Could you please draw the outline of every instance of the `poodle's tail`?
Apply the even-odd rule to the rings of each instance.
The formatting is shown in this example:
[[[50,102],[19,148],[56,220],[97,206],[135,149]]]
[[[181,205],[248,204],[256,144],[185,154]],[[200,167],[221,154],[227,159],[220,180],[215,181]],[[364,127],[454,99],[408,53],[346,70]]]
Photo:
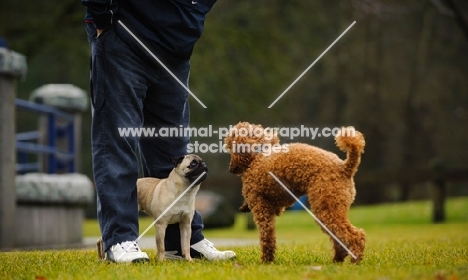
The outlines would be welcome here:
[[[347,157],[345,161],[345,173],[350,177],[354,176],[360,163],[361,159],[361,153],[364,153],[365,142],[363,134],[356,130],[352,127],[342,127],[339,134],[335,137],[335,141],[338,148],[343,151],[347,153]]]

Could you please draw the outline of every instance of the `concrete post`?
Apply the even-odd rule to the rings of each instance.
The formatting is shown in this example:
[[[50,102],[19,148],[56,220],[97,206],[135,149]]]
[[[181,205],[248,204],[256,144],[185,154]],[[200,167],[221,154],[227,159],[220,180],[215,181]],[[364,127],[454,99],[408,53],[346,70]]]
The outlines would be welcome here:
[[[11,249],[15,246],[16,208],[16,188],[15,184],[16,168],[15,127],[15,107],[14,102],[16,94],[16,82],[19,77],[25,77],[27,69],[26,58],[22,55],[4,48],[0,48],[0,250],[4,251]]]

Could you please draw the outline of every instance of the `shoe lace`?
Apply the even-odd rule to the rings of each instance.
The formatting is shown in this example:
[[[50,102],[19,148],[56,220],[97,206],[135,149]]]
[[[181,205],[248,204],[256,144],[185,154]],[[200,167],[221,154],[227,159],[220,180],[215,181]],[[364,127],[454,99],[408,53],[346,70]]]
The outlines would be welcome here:
[[[206,239],[204,241],[205,247],[210,249],[213,252],[221,252],[215,248],[213,243],[210,241]]]
[[[140,251],[138,246],[136,242],[132,241],[125,241],[127,242],[122,242],[120,245],[123,250],[128,253],[131,252],[138,252]]]

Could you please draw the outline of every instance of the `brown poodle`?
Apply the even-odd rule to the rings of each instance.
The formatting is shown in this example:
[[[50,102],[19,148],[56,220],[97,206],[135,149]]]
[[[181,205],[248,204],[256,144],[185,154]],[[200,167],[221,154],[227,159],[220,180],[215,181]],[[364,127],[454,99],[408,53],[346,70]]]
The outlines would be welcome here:
[[[269,173],[273,173],[296,197],[307,195],[312,210],[317,218],[356,256],[350,260],[357,264],[362,258],[365,245],[365,232],[352,225],[348,219],[347,214],[356,194],[353,177],[357,170],[365,144],[363,135],[351,127],[342,129],[342,131],[353,131],[354,135],[339,135],[335,138],[336,144],[340,150],[347,152],[347,158],[343,160],[333,153],[310,145],[299,143],[280,145],[279,139],[271,130],[245,122],[241,122],[232,128],[225,139],[226,148],[231,156],[229,171],[234,174],[240,175],[243,183],[242,194],[245,200],[240,210],[244,212],[251,211],[259,230],[262,253],[262,262],[273,262],[276,248],[275,223],[275,216],[279,216],[285,208],[294,204],[295,200]],[[330,235],[334,250],[333,262],[343,262],[349,252]],[[323,227],[325,233],[329,234]]]

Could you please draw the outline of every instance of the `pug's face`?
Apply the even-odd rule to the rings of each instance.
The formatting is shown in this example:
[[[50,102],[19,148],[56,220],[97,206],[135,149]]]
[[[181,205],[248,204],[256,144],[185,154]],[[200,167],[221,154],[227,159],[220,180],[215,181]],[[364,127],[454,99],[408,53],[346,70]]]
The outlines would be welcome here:
[[[179,157],[174,161],[176,171],[179,176],[186,178],[190,181],[190,183],[194,182],[204,171],[206,173],[197,181],[197,185],[204,181],[207,176],[208,169],[205,163],[202,158],[197,155],[193,154],[188,155]]]

